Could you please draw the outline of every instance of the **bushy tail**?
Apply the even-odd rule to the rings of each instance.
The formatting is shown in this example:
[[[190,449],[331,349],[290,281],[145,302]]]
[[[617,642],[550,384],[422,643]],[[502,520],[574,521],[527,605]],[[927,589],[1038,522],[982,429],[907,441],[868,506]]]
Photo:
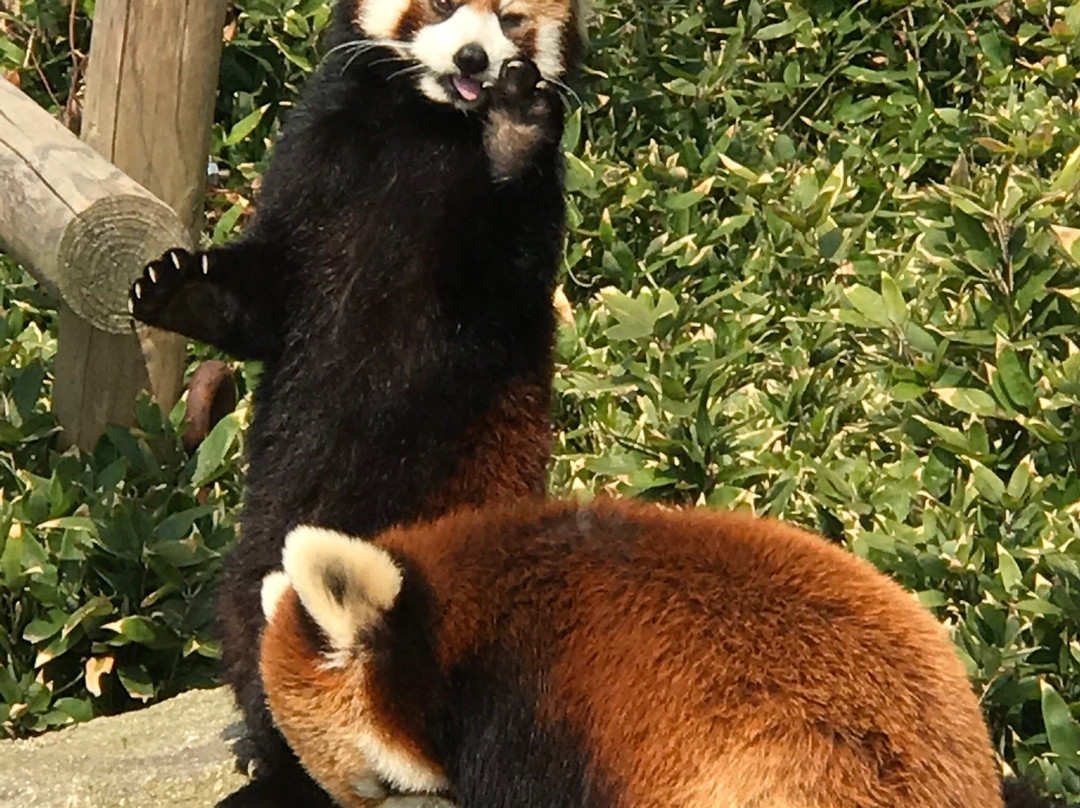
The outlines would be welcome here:
[[[1008,780],[1003,783],[1002,794],[1006,808],[1066,808],[1065,802],[1042,797],[1034,790],[1024,782],[1015,780]]]

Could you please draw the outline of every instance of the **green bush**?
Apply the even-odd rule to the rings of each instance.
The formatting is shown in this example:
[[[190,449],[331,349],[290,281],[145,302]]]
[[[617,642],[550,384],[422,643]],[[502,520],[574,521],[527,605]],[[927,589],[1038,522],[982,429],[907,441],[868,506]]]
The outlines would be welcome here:
[[[55,316],[42,296],[11,263],[0,257],[4,286],[0,290],[0,366],[0,550],[0,735],[19,736],[112,712],[214,681],[219,647],[212,635],[213,602],[208,596],[223,554],[234,542],[233,524],[239,499],[240,430],[246,409],[226,418],[190,460],[184,453],[176,428],[184,412],[182,403],[167,420],[147,399],[139,403],[139,426],[132,431],[111,427],[90,456],[60,449],[55,442],[58,427],[49,409],[50,364],[56,349]]]
[[[1080,3],[1064,9],[994,2],[954,5],[927,0],[916,3],[620,3],[601,7],[578,136],[570,134],[573,205],[567,293],[580,305],[560,339],[558,487],[741,508],[793,519],[845,543],[908,586],[949,625],[979,690],[1002,757],[1057,792],[1080,795],[1080,729],[1072,717],[1080,705],[1080,548],[1075,541],[1080,511],[1080,349],[1080,230],[1080,114],[1076,84]]]
[[[684,503],[749,509],[801,522],[846,545],[897,578],[953,628],[1005,762],[1060,794],[1080,798],[1080,548],[1076,541],[1080,506],[1080,254],[1080,101],[1075,80],[1080,57],[1080,3],[918,0],[696,2],[603,0],[596,7],[590,51],[566,138],[571,208],[565,286],[575,316],[558,334],[556,493],[586,496],[602,491]],[[194,463],[177,454],[174,423],[144,410],[144,424],[130,435],[114,430],[92,458],[56,454],[47,407],[52,321],[32,289],[20,283],[6,293],[7,346],[25,346],[1,383],[13,445],[2,443],[9,536],[31,537],[60,571],[66,542],[90,549],[78,578],[17,590],[5,576],[0,604],[18,597],[35,620],[56,622],[104,594],[110,613],[82,616],[77,641],[54,660],[35,665],[58,634],[43,638],[3,612],[3,670],[18,669],[25,721],[4,726],[21,733],[85,714],[64,699],[86,700],[85,659],[103,654],[117,617],[141,616],[166,626],[166,611],[96,580],[105,535],[119,522],[138,523],[151,548],[186,542],[209,552],[168,596],[198,612],[235,515],[239,436],[216,472],[223,475],[204,511],[197,511]],[[215,140],[208,238],[225,239],[247,214],[270,139],[310,65],[327,10],[320,0],[240,0],[231,14]],[[22,29],[39,31],[31,59],[19,34],[0,47],[0,72],[13,71],[42,104],[64,102],[71,71],[65,2],[23,0]],[[204,623],[172,625],[164,651],[132,641],[122,664],[143,666],[162,693],[182,683],[173,664],[191,637],[212,655]],[[96,481],[132,441],[143,448],[107,493]],[[153,549],[144,549],[128,568],[160,585]]]

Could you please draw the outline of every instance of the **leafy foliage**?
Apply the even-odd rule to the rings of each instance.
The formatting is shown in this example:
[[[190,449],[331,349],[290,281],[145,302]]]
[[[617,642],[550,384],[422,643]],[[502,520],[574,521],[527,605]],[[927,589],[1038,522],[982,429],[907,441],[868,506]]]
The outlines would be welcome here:
[[[50,362],[56,349],[55,318],[49,303],[6,258],[0,260],[6,286],[0,292],[0,328],[4,369],[0,385],[0,654],[0,727],[2,734],[19,736],[124,708],[214,680],[219,649],[212,635],[212,600],[207,596],[224,552],[232,545],[234,516],[238,501],[239,434],[243,411],[226,419],[192,459],[185,456],[176,428],[184,412],[182,403],[167,420],[147,399],[139,403],[139,426],[131,431],[112,427],[91,456],[56,446],[58,428],[49,408]]]
[[[922,3],[758,2],[603,6],[590,60],[592,80],[569,144],[574,203],[567,294],[580,305],[561,337],[559,487],[751,509],[813,526],[891,573],[952,626],[1005,759],[1058,793],[1080,794],[1075,712],[1080,696],[1077,526],[1080,393],[1077,191],[1080,186],[1080,129],[1075,72],[1080,5],[1057,9],[1011,3]]]
[[[901,581],[949,625],[979,691],[1002,759],[1057,793],[1080,798],[1080,548],[1075,540],[1080,510],[1080,345],[1080,102],[1075,81],[1080,57],[1080,3],[1002,2],[779,0],[601,0],[595,10],[590,51],[566,138],[571,207],[565,290],[574,308],[558,338],[556,492],[586,496],[601,491],[686,503],[750,509],[803,523],[846,545]],[[215,470],[222,475],[204,506],[197,501],[193,464],[176,450],[175,422],[143,411],[144,423],[130,435],[112,431],[92,458],[56,453],[47,405],[53,327],[46,306],[10,267],[5,348],[18,352],[0,385],[7,405],[3,439],[8,536],[31,537],[44,556],[26,555],[19,590],[5,576],[0,597],[24,603],[15,631],[5,611],[4,670],[17,670],[23,714],[4,726],[21,733],[83,715],[87,684],[86,659],[119,652],[117,665],[142,665],[163,693],[184,678],[169,663],[206,624],[166,622],[167,610],[144,599],[171,580],[173,608],[204,609],[204,590],[232,528],[241,435]],[[247,215],[273,132],[316,56],[315,44],[327,18],[322,0],[240,0],[230,15],[216,127],[208,238],[225,239]],[[0,45],[0,65],[45,105],[64,105],[73,68],[66,2],[25,0],[8,45]],[[128,561],[143,590],[114,589],[96,577],[119,524],[138,524],[140,536],[156,536]],[[124,635],[108,625],[142,616],[171,631],[167,649],[153,649],[133,622],[127,646],[104,644]],[[164,574],[152,548],[185,544],[205,554],[178,579]],[[35,667],[78,608],[88,605],[66,650]],[[86,49],[85,1],[76,17],[76,51]],[[127,464],[110,489],[100,479],[122,457]],[[65,546],[80,547],[87,559],[67,560]],[[98,596],[109,601],[109,613],[92,613]]]

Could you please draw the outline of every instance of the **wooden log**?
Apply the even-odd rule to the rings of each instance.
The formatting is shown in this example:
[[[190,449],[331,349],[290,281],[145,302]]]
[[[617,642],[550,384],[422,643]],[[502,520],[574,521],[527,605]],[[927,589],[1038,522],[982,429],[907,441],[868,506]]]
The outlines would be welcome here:
[[[145,262],[170,246],[190,247],[189,237],[198,239],[227,0],[97,0],[88,72],[82,132],[84,141],[178,212],[187,234],[170,229],[122,273],[124,289]],[[157,402],[168,411],[181,394],[186,343],[182,337],[153,329],[140,329],[141,350],[134,336],[112,337],[73,307],[61,310],[54,405],[69,437],[83,447],[91,447],[108,422],[131,423],[137,393],[149,383]],[[146,365],[137,361],[140,351]]]
[[[131,322],[126,309],[128,286],[142,263],[170,246],[191,244],[187,228],[170,208],[82,142],[9,82],[0,80],[0,244],[32,273],[40,283],[67,302],[72,310],[100,330],[116,334],[130,334]]]

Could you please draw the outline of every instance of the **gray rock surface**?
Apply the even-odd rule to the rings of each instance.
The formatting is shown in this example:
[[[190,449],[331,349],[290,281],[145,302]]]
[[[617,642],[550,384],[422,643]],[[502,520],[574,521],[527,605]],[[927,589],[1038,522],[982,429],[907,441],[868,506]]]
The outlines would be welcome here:
[[[209,808],[247,780],[236,769],[231,746],[241,735],[241,725],[227,689],[192,691],[147,709],[114,717],[104,718],[29,740],[0,742],[0,808]]]

